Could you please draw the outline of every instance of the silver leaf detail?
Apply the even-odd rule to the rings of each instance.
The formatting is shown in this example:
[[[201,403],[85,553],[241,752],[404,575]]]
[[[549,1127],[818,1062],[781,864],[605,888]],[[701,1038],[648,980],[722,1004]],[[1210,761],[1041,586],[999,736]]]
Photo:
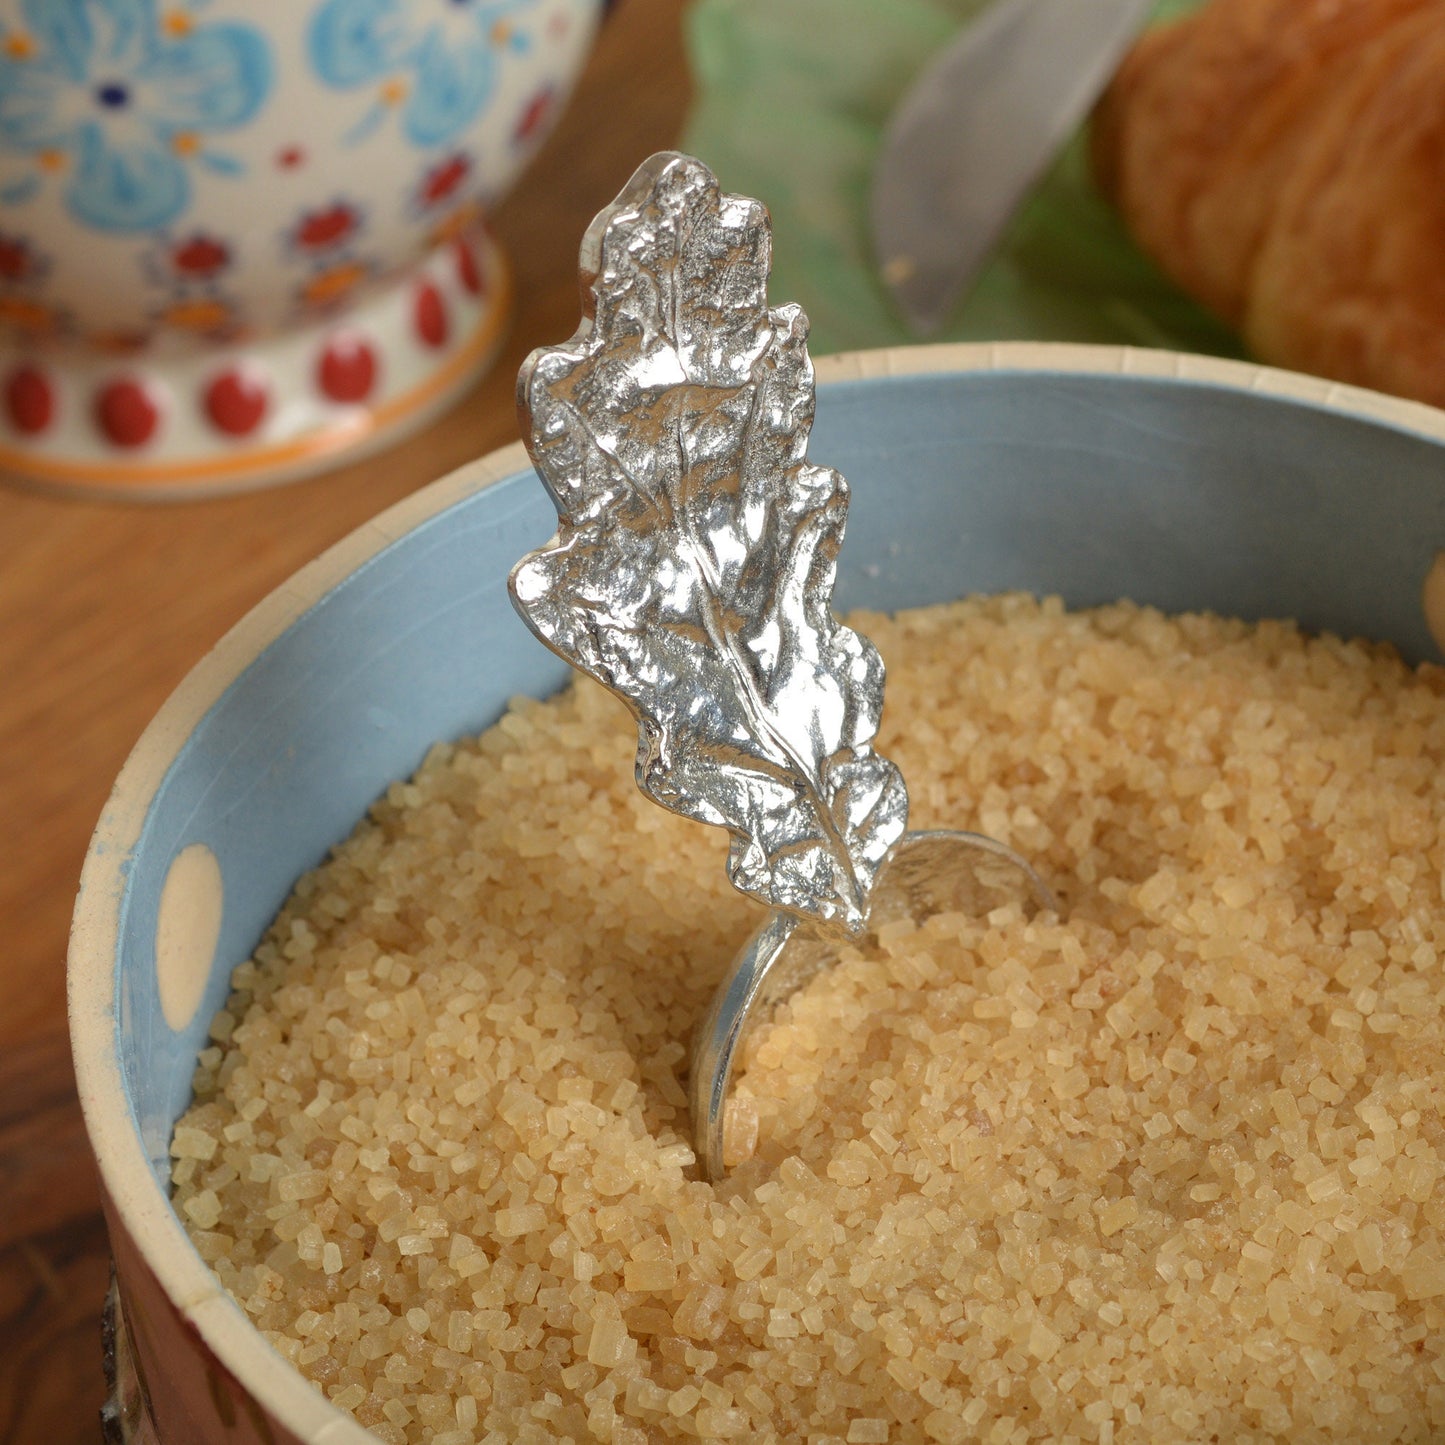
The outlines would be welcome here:
[[[866,922],[869,888],[889,849],[907,827],[907,795],[899,769],[871,749],[882,705],[883,667],[875,647],[833,617],[831,599],[849,500],[844,477],[806,459],[815,398],[805,316],[797,305],[767,307],[771,236],[766,210],[752,199],[722,194],[707,167],[684,155],[651,157],[589,230],[582,247],[584,319],[567,345],[534,351],[519,374],[519,403],[531,456],[558,509],[558,536],[513,568],[512,595],[527,623],[551,648],[624,698],[639,719],[638,786],[674,812],[730,829],[729,873],[736,886],[778,908],[856,931]]]

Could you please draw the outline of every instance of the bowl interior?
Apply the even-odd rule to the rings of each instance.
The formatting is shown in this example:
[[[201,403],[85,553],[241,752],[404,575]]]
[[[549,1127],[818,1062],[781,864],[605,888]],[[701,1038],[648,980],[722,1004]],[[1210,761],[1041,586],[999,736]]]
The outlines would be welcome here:
[[[890,609],[1005,588],[1057,593],[1076,606],[1129,597],[1170,610],[1209,609],[1248,617],[1293,616],[1309,627],[1391,640],[1414,661],[1436,656],[1420,607],[1420,585],[1445,534],[1445,442],[1376,419],[1236,387],[1115,375],[967,371],[847,381],[821,387],[810,457],[847,475],[855,490],[836,598],[839,607]],[[514,616],[504,582],[512,562],[550,536],[556,518],[530,469],[462,498],[384,548],[303,613],[237,677],[177,750],[150,804],[122,886],[116,1039],[128,1102],[157,1182],[166,1190],[169,1132],[188,1099],[194,1061],[235,964],[247,956],[296,879],[345,834],[388,781],[411,772],[433,741],[478,730],[496,718],[512,694],[548,695],[569,673]],[[200,1005],[184,1027],[171,1028],[160,1005],[155,958],[160,893],[173,858],[198,841],[215,853],[225,891],[218,946]]]

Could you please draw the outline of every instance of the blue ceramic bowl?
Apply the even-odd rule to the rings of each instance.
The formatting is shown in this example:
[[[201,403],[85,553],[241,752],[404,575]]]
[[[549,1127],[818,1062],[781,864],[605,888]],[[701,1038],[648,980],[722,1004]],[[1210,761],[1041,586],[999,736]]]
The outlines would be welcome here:
[[[194,1060],[235,965],[249,954],[298,875],[320,861],[389,781],[412,772],[433,740],[478,731],[496,718],[511,694],[554,692],[568,672],[514,616],[504,582],[512,562],[552,534],[555,515],[519,444],[426,489],[334,548],[257,608],[196,668],[150,726],[121,775],[86,862],[70,954],[72,1028],[81,1093],[106,1192],[127,1328],[161,1441],[363,1441],[371,1439],[271,1351],[203,1265],[167,1202],[168,1139],[188,1096]],[[1243,616],[1290,615],[1312,628],[1393,640],[1411,660],[1438,655],[1422,607],[1422,585],[1445,538],[1445,413],[1287,374],[1169,354],[1072,347],[925,347],[824,360],[810,456],[843,470],[855,489],[836,602],[885,610],[1002,588],[1055,592],[1079,606],[1127,596],[1171,610],[1205,608]]]

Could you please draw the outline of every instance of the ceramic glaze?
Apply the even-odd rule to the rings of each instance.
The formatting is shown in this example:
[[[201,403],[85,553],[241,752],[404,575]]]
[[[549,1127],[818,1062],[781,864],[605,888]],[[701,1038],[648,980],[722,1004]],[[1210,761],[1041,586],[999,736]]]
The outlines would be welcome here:
[[[110,492],[214,490],[297,473],[387,431],[423,420],[489,359],[506,289],[481,224],[548,132],[592,43],[601,0],[0,0],[0,468],[38,480]]]
[[[363,1442],[369,1438],[269,1349],[207,1271],[166,1202],[170,1129],[187,1102],[193,1063],[235,964],[247,957],[299,874],[319,862],[391,780],[412,772],[432,742],[485,728],[514,694],[549,695],[569,673],[516,619],[505,586],[511,563],[550,536],[556,517],[519,444],[422,491],[325,555],[253,612],[192,673],[136,747],[102,819],[85,867],[71,951],[71,1015],[81,1095],[103,1179],[128,1323],[161,1442]],[[1445,416],[1429,408],[1232,363],[1089,347],[922,347],[823,360],[810,457],[847,475],[854,495],[835,596],[838,607],[890,609],[1008,588],[1057,593],[1077,607],[1128,597],[1165,608],[1298,618],[1306,627],[1393,640],[1411,660],[1438,657],[1422,610],[1421,587],[1445,538]],[[165,886],[175,860],[201,845],[215,858],[223,900],[209,978],[193,1011],[167,1006],[156,942]]]

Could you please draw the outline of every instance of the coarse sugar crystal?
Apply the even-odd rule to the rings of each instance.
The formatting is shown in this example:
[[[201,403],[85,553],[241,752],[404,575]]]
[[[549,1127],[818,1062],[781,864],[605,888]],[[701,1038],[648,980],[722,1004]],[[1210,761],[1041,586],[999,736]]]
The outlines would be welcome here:
[[[1069,614],[1054,602],[1007,596],[857,620],[889,664],[888,711],[877,743],[913,784],[913,827],[980,828],[1023,850],[1066,901],[1066,917],[897,920],[807,984],[752,1041],[729,1112],[731,1176],[716,1187],[696,1179],[683,1091],[687,1039],[727,961],[758,920],[723,877],[720,835],[659,811],[634,789],[634,727],[616,702],[588,683],[545,703],[522,699],[480,739],[439,746],[298,889],[234,986],[198,1066],[195,1102],[174,1135],[175,1199],[204,1256],[267,1339],[383,1441],[451,1445],[515,1439],[735,1440],[1409,1441],[1445,1436],[1445,984],[1445,673],[1405,667],[1389,649],[1202,615],[1171,617],[1126,604]]]

